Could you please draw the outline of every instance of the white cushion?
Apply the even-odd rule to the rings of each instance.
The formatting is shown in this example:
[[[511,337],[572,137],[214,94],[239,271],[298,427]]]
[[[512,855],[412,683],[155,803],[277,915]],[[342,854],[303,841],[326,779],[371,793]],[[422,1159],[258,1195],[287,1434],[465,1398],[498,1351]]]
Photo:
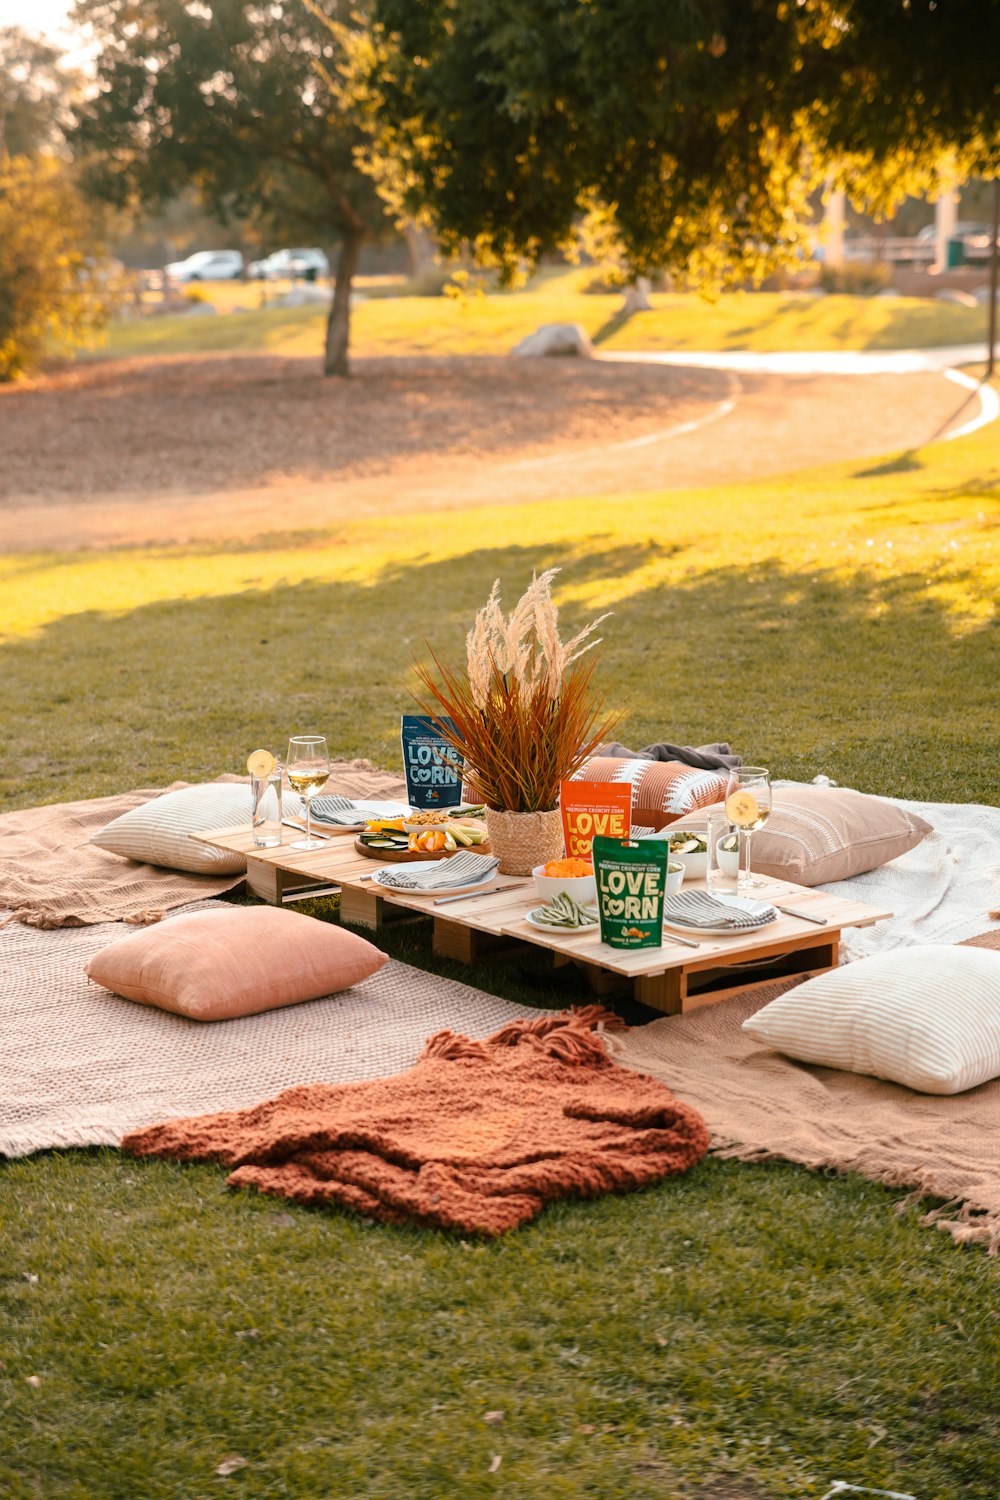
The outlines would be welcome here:
[[[163,795],[118,817],[91,837],[91,842],[108,851],[141,862],[187,872],[221,874],[246,870],[246,855],[239,852],[215,849],[191,839],[188,835],[245,824],[249,831],[251,820],[251,794],[249,785],[212,783],[190,787]]]
[[[926,1094],[956,1094],[1000,1075],[1000,952],[969,947],[917,945],[863,959],[814,978],[776,998],[742,1024],[751,1036],[798,1060],[887,1079]]]

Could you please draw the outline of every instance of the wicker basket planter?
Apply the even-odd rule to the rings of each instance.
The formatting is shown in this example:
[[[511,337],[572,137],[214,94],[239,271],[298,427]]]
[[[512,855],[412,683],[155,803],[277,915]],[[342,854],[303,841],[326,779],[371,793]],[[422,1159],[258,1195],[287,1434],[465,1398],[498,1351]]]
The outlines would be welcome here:
[[[500,859],[499,873],[514,875],[529,875],[536,866],[563,855],[563,826],[559,808],[542,812],[521,812],[501,811],[487,808],[486,814],[489,842],[495,856]]]

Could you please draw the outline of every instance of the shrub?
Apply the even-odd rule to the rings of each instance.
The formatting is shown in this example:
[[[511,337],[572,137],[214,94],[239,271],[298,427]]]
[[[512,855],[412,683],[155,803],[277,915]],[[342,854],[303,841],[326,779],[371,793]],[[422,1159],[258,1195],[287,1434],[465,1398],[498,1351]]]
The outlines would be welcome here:
[[[892,286],[893,270],[889,264],[870,262],[854,262],[838,266],[824,265],[820,273],[819,284],[825,292],[853,295],[873,295]]]
[[[95,255],[90,217],[70,180],[66,166],[54,158],[18,156],[0,160],[0,381],[10,381],[29,369],[48,348],[86,343],[106,319],[106,299],[102,282],[102,262]]]

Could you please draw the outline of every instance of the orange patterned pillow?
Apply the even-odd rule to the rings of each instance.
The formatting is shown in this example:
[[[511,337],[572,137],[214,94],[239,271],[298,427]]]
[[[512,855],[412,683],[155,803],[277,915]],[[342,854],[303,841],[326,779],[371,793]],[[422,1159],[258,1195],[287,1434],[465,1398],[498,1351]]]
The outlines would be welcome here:
[[[695,768],[680,762],[608,757],[594,757],[585,763],[573,779],[592,781],[630,782],[632,786],[632,820],[635,825],[659,829],[696,810],[723,801],[729,778],[725,773]]]

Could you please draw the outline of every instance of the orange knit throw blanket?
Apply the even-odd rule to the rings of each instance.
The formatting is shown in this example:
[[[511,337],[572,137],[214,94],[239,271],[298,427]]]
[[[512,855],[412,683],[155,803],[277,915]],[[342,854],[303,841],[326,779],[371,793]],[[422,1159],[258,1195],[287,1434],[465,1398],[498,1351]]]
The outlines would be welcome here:
[[[615,1015],[593,1006],[578,1011],[512,1023],[481,1043],[445,1030],[430,1038],[413,1068],[389,1078],[352,1084],[297,1086],[254,1108],[174,1120],[126,1136],[122,1148],[132,1154],[218,1162],[236,1168],[227,1179],[230,1186],[252,1188],[307,1204],[337,1203],[372,1218],[496,1236],[534,1217],[551,1200],[642,1188],[689,1169],[708,1150],[709,1134],[700,1115],[651,1078],[621,1068],[609,1058],[596,1028],[624,1029]]]

